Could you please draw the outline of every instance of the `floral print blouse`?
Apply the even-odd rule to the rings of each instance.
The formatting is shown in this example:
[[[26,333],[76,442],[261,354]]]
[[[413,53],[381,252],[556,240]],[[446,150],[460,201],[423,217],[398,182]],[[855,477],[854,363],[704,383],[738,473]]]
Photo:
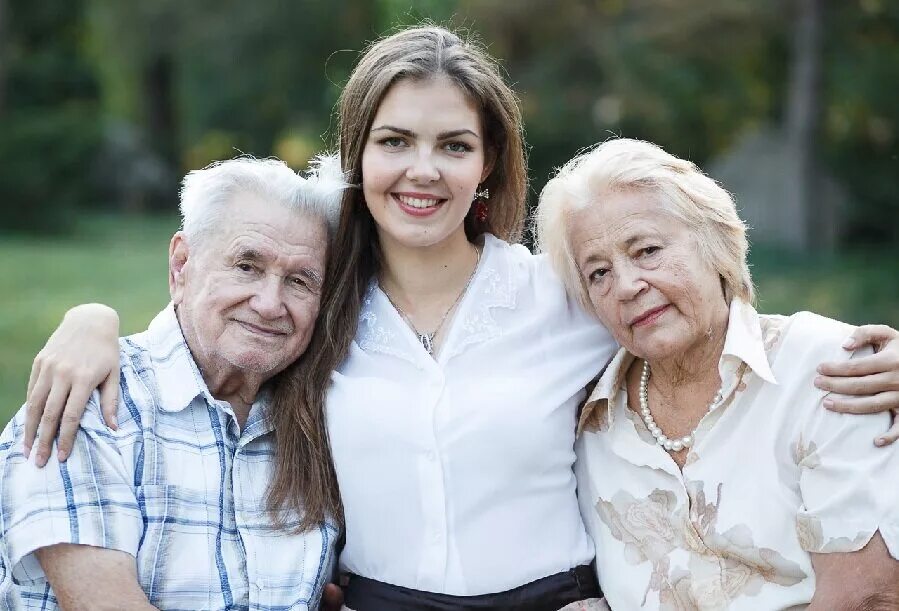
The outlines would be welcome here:
[[[606,599],[613,610],[660,609],[673,611],[801,608],[810,601],[816,588],[810,553],[849,552],[863,548],[879,528],[893,556],[899,554],[899,526],[895,480],[899,467],[899,450],[875,447],[872,440],[889,426],[889,415],[849,416],[831,412],[820,406],[825,394],[813,387],[816,366],[824,360],[844,360],[852,356],[840,347],[852,327],[807,312],[788,317],[758,315],[750,305],[736,300],[731,304],[729,325],[719,368],[725,400],[701,420],[683,470],[654,440],[641,418],[628,407],[625,374],[635,357],[621,349],[598,382],[580,417],[576,471],[582,514],[596,546],[598,574]]]

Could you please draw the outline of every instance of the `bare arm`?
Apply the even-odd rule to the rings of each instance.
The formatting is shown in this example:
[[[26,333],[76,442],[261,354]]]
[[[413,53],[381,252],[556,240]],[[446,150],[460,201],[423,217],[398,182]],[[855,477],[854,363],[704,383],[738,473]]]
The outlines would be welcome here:
[[[129,554],[121,551],[83,545],[59,544],[37,550],[35,554],[46,575],[61,608],[65,611],[152,611],[157,608],[152,606],[139,585],[134,558]]]
[[[27,410],[23,443],[26,457],[30,454],[39,425],[41,434],[36,449],[36,465],[43,467],[49,458],[53,441],[59,432],[58,449],[59,460],[64,461],[69,455],[86,404],[92,392],[100,387],[100,403],[104,419],[108,426],[115,428],[115,415],[117,406],[119,353],[118,346],[119,321],[117,313],[109,307],[99,304],[84,304],[69,310],[60,325],[34,360],[26,396]]]
[[[895,611],[899,606],[899,562],[891,557],[878,530],[863,549],[848,553],[811,553],[816,579],[816,591],[807,611],[829,611],[835,609],[843,609],[849,611]]]
[[[821,364],[818,369],[819,376],[815,379],[815,385],[823,390],[847,396],[831,396],[825,402],[825,407],[839,412],[859,414],[893,411],[893,425],[887,432],[877,437],[874,443],[879,446],[889,445],[899,439],[899,419],[895,418],[899,410],[899,331],[884,325],[865,325],[857,329],[842,347],[852,350],[868,345],[874,346],[875,354],[841,362]]]

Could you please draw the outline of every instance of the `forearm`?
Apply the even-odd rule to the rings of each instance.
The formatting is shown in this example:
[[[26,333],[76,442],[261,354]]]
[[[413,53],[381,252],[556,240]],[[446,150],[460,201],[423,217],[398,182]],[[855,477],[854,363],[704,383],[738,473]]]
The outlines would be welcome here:
[[[151,611],[156,609],[149,601],[138,582],[134,558],[125,552],[81,545],[61,544],[36,550],[35,554],[46,575],[56,597],[60,608],[66,611]]]
[[[828,611],[834,609],[844,609],[848,611],[895,611],[899,606],[899,562],[890,557],[879,530],[862,550],[848,553],[812,554],[812,561],[816,576],[816,590],[808,608],[809,611]]]

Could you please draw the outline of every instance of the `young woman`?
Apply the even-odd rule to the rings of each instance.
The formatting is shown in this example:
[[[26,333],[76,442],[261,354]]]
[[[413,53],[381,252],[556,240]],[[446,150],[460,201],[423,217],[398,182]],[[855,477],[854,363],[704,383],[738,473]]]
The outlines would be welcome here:
[[[589,567],[594,551],[579,513],[573,472],[575,417],[585,387],[609,359],[616,347],[607,332],[569,300],[547,261],[516,244],[525,217],[526,167],[518,103],[491,60],[477,47],[438,27],[407,29],[371,45],[354,70],[340,101],[340,149],[348,181],[362,188],[347,191],[340,228],[333,248],[319,328],[304,358],[279,380],[273,411],[278,422],[301,420],[325,410],[337,481],[302,481],[295,476],[314,451],[279,437],[279,462],[271,496],[272,508],[302,504],[302,497],[338,485],[345,509],[346,544],[340,568],[350,575],[345,601],[352,609],[553,609],[599,594]],[[66,418],[77,423],[82,397],[103,379],[107,398],[114,392],[116,321],[95,305],[72,312],[35,364],[29,402],[36,414],[52,392],[41,426],[51,438],[67,395]],[[856,393],[889,395],[893,381],[877,378],[860,381]],[[897,359],[880,356],[866,362],[870,370],[894,372]],[[104,374],[53,378],[72,363]],[[65,454],[75,427],[64,430],[59,449]],[[893,408],[882,396],[861,405]],[[83,366],[81,354],[98,355]]]

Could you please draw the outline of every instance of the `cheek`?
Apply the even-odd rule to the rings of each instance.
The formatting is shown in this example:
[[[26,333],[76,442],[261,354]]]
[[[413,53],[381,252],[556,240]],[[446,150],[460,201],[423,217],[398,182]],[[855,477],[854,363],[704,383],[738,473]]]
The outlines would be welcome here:
[[[381,193],[394,183],[398,174],[398,170],[382,155],[377,152],[370,152],[366,151],[363,155],[362,162],[362,189],[364,194],[368,196]]]

